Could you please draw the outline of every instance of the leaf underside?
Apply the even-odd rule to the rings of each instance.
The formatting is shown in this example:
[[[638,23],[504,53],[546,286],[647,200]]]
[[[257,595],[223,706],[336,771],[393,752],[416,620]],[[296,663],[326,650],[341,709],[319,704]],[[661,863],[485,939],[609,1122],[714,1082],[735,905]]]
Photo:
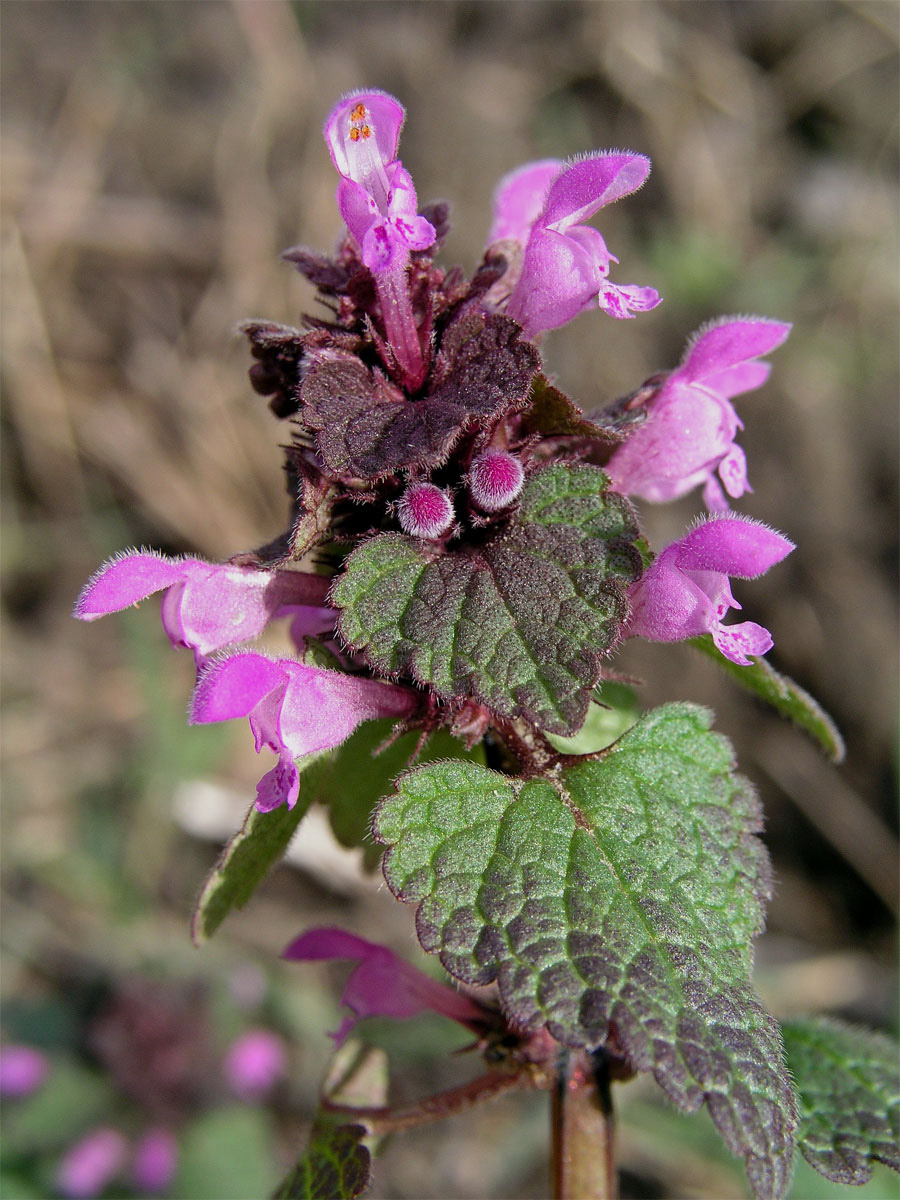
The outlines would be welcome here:
[[[522,432],[526,434],[538,434],[544,437],[582,437],[612,445],[626,441],[630,427],[635,424],[635,414],[611,415],[602,413],[588,416],[564,393],[543,376],[538,375],[532,385],[529,407],[522,417]]]
[[[845,1184],[862,1185],[872,1177],[872,1164],[877,1160],[900,1172],[900,1047],[891,1038],[825,1018],[813,1018],[785,1023],[783,1031],[789,1066],[797,1086],[800,1115],[797,1145],[810,1165],[829,1179]]]
[[[618,642],[627,613],[625,587],[641,573],[640,557],[634,545],[638,533],[633,511],[625,498],[606,490],[608,478],[596,467],[559,464],[538,469],[527,479],[518,510],[505,530],[487,539],[479,548],[436,556],[422,542],[397,534],[380,534],[351,553],[331,598],[341,610],[340,635],[380,673],[394,675],[407,672],[445,699],[472,696],[501,717],[521,716],[551,733],[572,734],[583,722],[592,689],[598,681],[602,656]]]
[[[496,314],[470,313],[456,320],[444,333],[431,387],[423,399],[410,400],[377,372],[370,371],[356,356],[333,354],[309,367],[301,389],[304,425],[317,433],[317,449],[334,476],[374,479],[413,465],[432,467],[444,461],[466,424],[489,423],[526,405],[532,378],[540,363],[536,349],[521,339],[521,329],[513,320]]]
[[[788,677],[778,672],[763,658],[755,658],[751,666],[742,666],[732,662],[720,653],[709,634],[690,639],[689,643],[712,659],[743,687],[767,703],[809,735],[833,762],[841,763],[846,753],[843,738],[834,722],[813,697]]]
[[[608,1045],[639,1070],[650,1070],[673,1101],[690,1112],[704,1101],[732,1152],[745,1156],[751,1184],[759,1197],[783,1196],[789,1180],[795,1108],[778,1026],[762,1007],[751,988],[752,936],[760,931],[770,886],[769,858],[757,837],[761,814],[750,784],[732,772],[733,756],[728,740],[709,731],[710,713],[695,706],[678,703],[647,714],[604,754],[588,757],[551,778],[522,781],[462,762],[435,764],[408,773],[376,813],[374,835],[388,846],[383,864],[386,880],[399,900],[418,903],[417,925],[420,941],[458,979],[475,985],[496,981],[509,1018],[531,1029],[545,1024],[555,1039],[574,1046]]]
[[[314,1123],[308,1150],[274,1193],[275,1200],[352,1200],[367,1188],[371,1174],[371,1154],[361,1140],[366,1136],[366,1129],[359,1124],[338,1125],[331,1121],[319,1119]]]

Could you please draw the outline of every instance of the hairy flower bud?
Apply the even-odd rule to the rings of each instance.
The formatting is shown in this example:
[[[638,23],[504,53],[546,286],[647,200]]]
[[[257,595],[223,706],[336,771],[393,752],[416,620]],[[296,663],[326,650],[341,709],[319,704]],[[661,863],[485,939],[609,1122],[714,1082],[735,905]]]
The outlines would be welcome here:
[[[470,468],[469,485],[471,495],[476,505],[485,512],[492,513],[507,507],[518,497],[524,483],[524,471],[518,458],[503,450],[494,449],[485,452],[474,459]]]
[[[447,493],[431,483],[419,482],[409,487],[398,503],[398,517],[402,529],[411,536],[430,539],[436,538],[447,532],[453,521],[453,506]]]

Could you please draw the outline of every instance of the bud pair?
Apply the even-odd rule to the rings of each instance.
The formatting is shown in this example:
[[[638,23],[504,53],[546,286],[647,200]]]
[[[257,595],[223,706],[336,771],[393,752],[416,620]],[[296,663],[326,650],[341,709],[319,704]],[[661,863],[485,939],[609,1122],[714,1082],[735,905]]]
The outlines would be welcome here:
[[[506,451],[494,449],[477,456],[471,466],[468,479],[469,491],[476,506],[485,513],[498,512],[512,503],[520,493],[524,480],[524,472],[520,461]],[[398,515],[401,527],[410,536],[432,539],[440,537],[450,529],[454,516],[452,502],[447,492],[429,482],[416,482],[408,488],[398,504]]]

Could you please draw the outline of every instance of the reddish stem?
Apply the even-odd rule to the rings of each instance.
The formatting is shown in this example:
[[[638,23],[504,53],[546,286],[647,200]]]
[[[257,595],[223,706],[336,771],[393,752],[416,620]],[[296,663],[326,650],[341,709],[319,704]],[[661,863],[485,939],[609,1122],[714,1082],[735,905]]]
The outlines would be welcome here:
[[[545,1089],[550,1086],[550,1082],[543,1072],[525,1070],[514,1073],[489,1073],[459,1087],[442,1092],[405,1106],[360,1108],[335,1105],[323,1099],[322,1108],[329,1113],[364,1125],[371,1136],[379,1136],[433,1122],[458,1114],[512,1090]]]

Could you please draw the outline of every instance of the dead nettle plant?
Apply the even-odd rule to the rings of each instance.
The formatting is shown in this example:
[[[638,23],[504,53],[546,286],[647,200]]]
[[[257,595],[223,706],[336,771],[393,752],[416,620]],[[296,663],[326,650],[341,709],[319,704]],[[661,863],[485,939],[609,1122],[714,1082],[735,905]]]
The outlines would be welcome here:
[[[257,319],[243,326],[255,358],[250,381],[290,431],[286,465],[293,506],[289,530],[268,545],[220,564],[131,549],[103,565],[81,594],[75,615],[88,621],[163,591],[162,620],[172,644],[192,649],[199,673],[189,712],[195,724],[248,717],[258,750],[275,753],[249,815],[202,890],[192,930],[200,943],[250,894],[285,848],[314,799],[328,804],[343,841],[364,846],[399,901],[412,906],[421,947],[438,957],[454,986],[439,983],[383,947],[336,928],[306,931],[284,951],[288,960],[353,959],[336,1067],[325,1088],[309,1147],[278,1195],[351,1198],[366,1189],[372,1148],[384,1133],[438,1119],[514,1089],[543,1089],[551,1097],[554,1193],[561,1197],[614,1197],[613,1083],[649,1071],[670,1100],[688,1112],[704,1104],[760,1199],[786,1194],[795,1146],[829,1179],[860,1184],[876,1159],[898,1167],[896,1054],[882,1037],[817,1019],[780,1026],[752,989],[753,946],[773,883],[757,799],[708,709],[683,701],[638,714],[634,695],[615,674],[615,651],[627,638],[691,642],[840,759],[840,735],[812,699],[763,660],[773,637],[753,620],[731,622],[732,581],[760,577],[794,549],[786,536],[730,509],[749,487],[734,398],[761,386],[790,325],[764,316],[719,316],[689,337],[681,362],[604,409],[584,411],[555,385],[541,361],[541,336],[591,308],[624,320],[661,303],[653,288],[614,282],[616,260],[590,218],[641,187],[651,170],[647,157],[618,149],[525,165],[500,181],[484,258],[471,279],[434,261],[449,224],[446,204],[419,207],[412,178],[397,156],[404,108],[378,90],[342,98],[324,124],[346,232],[332,257],[295,247],[283,256],[316,286],[326,315],[306,316],[298,329]],[[484,1067],[467,1085],[399,1109],[365,1093],[366,1055],[346,1037],[360,1018],[375,1014],[407,1019],[428,1008],[465,1025]],[[680,539],[655,550],[642,534],[635,501],[666,502],[701,487],[705,511]],[[297,655],[280,659],[245,648],[273,619],[288,617]]]

